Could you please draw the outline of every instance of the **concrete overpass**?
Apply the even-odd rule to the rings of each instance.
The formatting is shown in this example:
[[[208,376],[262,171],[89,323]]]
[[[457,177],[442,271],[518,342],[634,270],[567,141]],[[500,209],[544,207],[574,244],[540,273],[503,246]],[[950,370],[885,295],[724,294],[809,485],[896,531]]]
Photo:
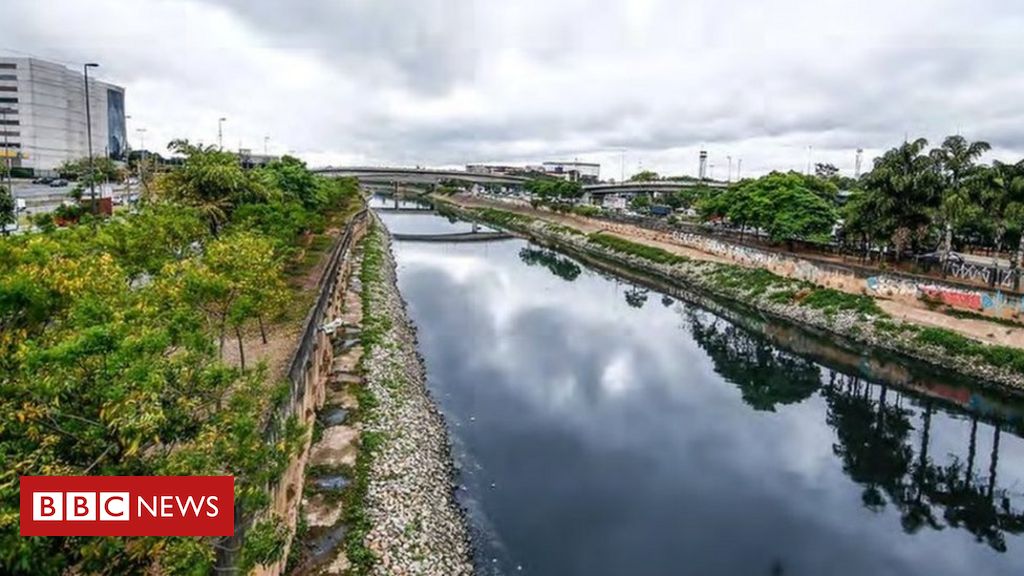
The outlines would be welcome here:
[[[326,176],[347,177],[354,177],[364,184],[378,184],[393,185],[397,183],[417,185],[431,185],[453,180],[466,183],[481,184],[521,185],[529,180],[525,177],[469,172],[457,170],[441,170],[418,168],[381,167],[327,167],[314,169],[312,171]]]
[[[696,180],[660,180],[647,182],[628,182],[609,184],[596,184],[583,186],[584,193],[593,196],[599,196],[613,194],[629,195],[645,193],[658,193],[673,192],[683,189],[693,189],[702,185],[709,188],[718,189],[724,189],[728,187],[727,183],[716,181],[706,181],[702,183]]]

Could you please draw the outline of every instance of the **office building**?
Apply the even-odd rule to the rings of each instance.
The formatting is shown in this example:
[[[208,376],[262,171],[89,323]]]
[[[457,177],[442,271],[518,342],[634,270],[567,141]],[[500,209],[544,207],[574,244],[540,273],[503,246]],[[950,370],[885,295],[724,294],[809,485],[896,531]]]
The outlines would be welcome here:
[[[595,183],[599,180],[600,168],[600,164],[574,161],[572,162],[544,162],[543,167],[544,171],[549,174],[562,176],[571,181],[577,181],[585,183]]]
[[[32,58],[0,57],[0,158],[9,159],[12,166],[31,169],[38,174],[50,173],[64,162],[88,156],[84,79],[82,69],[72,70],[63,65]],[[97,157],[106,156],[121,160],[127,152],[124,88],[92,78],[93,68],[90,72],[89,87],[93,154]]]

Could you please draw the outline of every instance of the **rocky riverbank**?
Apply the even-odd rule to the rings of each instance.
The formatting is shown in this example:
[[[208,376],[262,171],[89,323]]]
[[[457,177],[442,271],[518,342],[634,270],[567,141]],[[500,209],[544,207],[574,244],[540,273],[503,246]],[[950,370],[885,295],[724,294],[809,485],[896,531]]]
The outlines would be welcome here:
[[[425,575],[452,576],[472,574],[471,550],[466,521],[454,497],[454,471],[444,421],[427,390],[424,366],[418,353],[415,331],[406,314],[404,303],[396,286],[395,262],[390,251],[388,232],[376,221],[363,246],[363,366],[364,381],[359,397],[362,438],[356,473],[364,475],[365,489],[359,521],[352,534],[362,542],[348,541],[348,554],[357,573],[388,575]]]
[[[1024,351],[1000,346],[989,346],[950,331],[924,327],[890,317],[879,309],[870,297],[851,295],[778,276],[764,270],[689,258],[601,233],[587,234],[570,227],[516,213],[493,209],[471,209],[445,199],[439,207],[460,217],[482,221],[523,234],[536,241],[585,259],[598,266],[677,287],[705,298],[710,297],[725,305],[736,306],[766,314],[821,332],[839,336],[849,341],[900,354],[971,377],[997,384],[1016,393],[1024,392]]]

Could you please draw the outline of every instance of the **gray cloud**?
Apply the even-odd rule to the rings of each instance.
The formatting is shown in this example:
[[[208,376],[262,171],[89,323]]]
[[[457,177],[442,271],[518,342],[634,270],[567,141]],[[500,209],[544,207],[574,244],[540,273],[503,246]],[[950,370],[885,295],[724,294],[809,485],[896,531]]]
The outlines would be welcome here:
[[[384,1],[140,0],[131,3],[97,0],[86,7],[72,1],[7,0],[5,8],[19,24],[1,47],[72,61],[102,59],[104,75],[129,87],[128,106],[159,143],[177,135],[212,141],[217,117],[226,114],[228,139],[258,149],[269,134],[273,151],[296,150],[318,163],[458,165],[468,161],[536,161],[552,157],[576,157],[604,162],[606,174],[617,174],[624,147],[626,174],[642,167],[673,173],[696,170],[696,151],[704,146],[721,167],[726,155],[743,158],[745,174],[805,166],[808,145],[815,157],[851,171],[856,147],[875,154],[909,136],[923,135],[936,142],[953,131],[994,143],[995,154],[1010,158],[1024,153],[1024,78],[1018,63],[1024,60],[1024,7],[1012,0],[925,0],[895,3],[890,0],[669,1],[622,3],[609,0],[552,2],[533,0],[485,5],[467,0]]]

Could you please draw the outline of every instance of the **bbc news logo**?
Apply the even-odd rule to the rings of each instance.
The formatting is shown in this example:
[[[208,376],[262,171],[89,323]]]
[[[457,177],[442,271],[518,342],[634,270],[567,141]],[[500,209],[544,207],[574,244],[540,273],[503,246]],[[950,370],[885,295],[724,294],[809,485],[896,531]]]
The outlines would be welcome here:
[[[229,476],[100,477],[21,476],[20,481],[20,535],[25,536],[231,536],[234,530],[234,478]]]

